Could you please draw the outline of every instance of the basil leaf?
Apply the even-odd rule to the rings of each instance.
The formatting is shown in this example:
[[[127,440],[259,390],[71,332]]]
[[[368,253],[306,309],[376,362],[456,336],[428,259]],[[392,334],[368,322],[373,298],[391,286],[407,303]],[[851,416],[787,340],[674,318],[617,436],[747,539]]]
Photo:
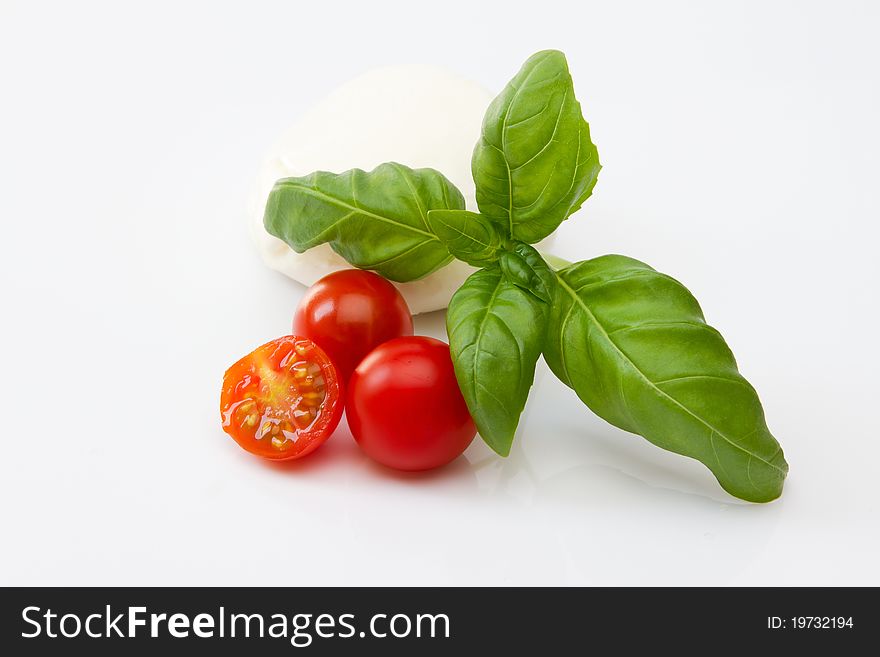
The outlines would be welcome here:
[[[542,51],[529,58],[518,73],[490,105],[484,118],[481,137],[473,154],[472,167],[476,188],[476,198],[481,212],[499,225],[509,237],[531,243],[537,242],[551,233],[590,196],[600,169],[597,150],[590,138],[589,126],[582,116],[564,54],[557,51]]]
[[[265,229],[300,253],[326,242],[349,263],[360,268],[374,270],[393,281],[408,281],[420,278],[447,264],[452,258],[445,246],[431,231],[427,222],[427,211],[434,209],[464,209],[464,199],[455,186],[440,173],[432,169],[413,169],[397,163],[385,163],[369,172],[353,169],[340,174],[316,172],[306,176],[278,180],[270,194],[264,218]]]
[[[735,359],[718,331],[706,324],[697,301],[682,284],[636,260],[616,255],[609,255],[575,264],[559,272],[544,352],[548,365],[594,412],[615,426],[641,435],[662,448],[697,459],[707,466],[729,494],[754,502],[767,502],[780,496],[788,467],[780,446],[768,430],[757,393],[738,371]]]
[[[508,456],[518,422],[534,378],[536,362],[541,352],[546,326],[547,306],[532,295],[509,282],[497,268],[480,270],[470,276],[452,298],[447,315],[447,325],[451,354],[458,382],[473,418],[484,441],[501,456]]]
[[[553,272],[536,249],[525,243],[519,242],[514,245],[512,250],[503,252],[500,259],[500,265],[502,272],[512,283],[525,290],[530,292],[547,303],[551,303],[556,278]]]
[[[502,236],[490,221],[478,214],[463,210],[432,210],[427,213],[429,227],[445,245],[449,252],[456,258],[476,267],[488,266],[497,261],[502,244]]]

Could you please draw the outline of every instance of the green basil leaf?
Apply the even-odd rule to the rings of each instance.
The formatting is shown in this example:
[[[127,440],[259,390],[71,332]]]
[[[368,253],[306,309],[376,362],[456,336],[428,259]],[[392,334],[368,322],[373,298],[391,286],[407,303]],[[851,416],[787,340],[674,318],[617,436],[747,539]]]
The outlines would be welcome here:
[[[490,266],[497,261],[502,247],[502,237],[492,222],[478,214],[463,210],[432,210],[427,213],[429,227],[445,245],[449,252],[456,258],[476,267]]]
[[[592,410],[612,424],[642,436],[662,448],[697,459],[707,466],[729,494],[754,502],[767,502],[780,496],[788,468],[781,448],[768,429],[757,393],[739,372],[733,355],[718,331],[706,324],[697,301],[682,284],[636,260],[616,255],[609,255],[575,264],[560,271],[544,351],[545,359],[555,374],[575,391]]]
[[[547,303],[551,303],[556,278],[553,272],[537,250],[525,243],[519,242],[513,246],[512,250],[503,252],[500,259],[500,265],[502,272],[512,283],[525,290],[530,292]]]
[[[455,186],[440,173],[432,169],[413,169],[397,163],[385,163],[369,172],[353,169],[340,174],[316,172],[307,176],[282,179],[277,182],[268,199],[264,220],[267,232],[283,240],[298,253],[323,243],[329,243],[334,250],[355,267],[374,270],[393,281],[409,281],[423,277],[448,263],[452,258],[445,246],[431,231],[427,222],[427,212],[433,209],[464,209],[464,199]]]
[[[597,149],[591,141],[589,127],[582,115],[564,54],[557,51],[542,51],[529,58],[518,73],[490,105],[484,118],[481,137],[473,154],[472,167],[478,205],[482,213],[494,221],[512,238],[531,243],[539,241],[551,233],[591,195],[600,169]]]
[[[452,297],[447,314],[447,325],[451,354],[457,379],[472,416],[484,441],[500,455],[507,456],[534,377],[536,362],[541,352],[546,326],[547,304],[509,282],[496,267],[473,273]]]

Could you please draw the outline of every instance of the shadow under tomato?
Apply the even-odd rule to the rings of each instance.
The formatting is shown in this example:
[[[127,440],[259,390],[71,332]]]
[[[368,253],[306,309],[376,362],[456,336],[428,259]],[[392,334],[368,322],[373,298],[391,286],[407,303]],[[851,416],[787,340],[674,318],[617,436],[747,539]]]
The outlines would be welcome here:
[[[287,461],[273,461],[265,459],[258,459],[259,464],[268,469],[283,473],[305,473],[328,469],[343,469],[359,462],[364,458],[346,427],[341,426],[330,438],[313,452],[301,458]]]
[[[475,482],[474,468],[465,457],[459,456],[451,462],[443,466],[429,470],[415,471],[407,471],[399,470],[383,465],[364,456],[367,461],[369,470],[371,474],[386,480],[397,481],[406,484],[421,484],[435,482],[449,482],[457,480]]]
[[[408,486],[451,486],[457,489],[461,484],[465,484],[465,490],[473,489],[477,483],[474,465],[464,456],[460,456],[445,466],[425,471],[401,471],[383,465],[369,458],[360,448],[351,433],[344,416],[334,434],[323,444],[313,452],[301,458],[288,461],[274,461],[258,458],[242,453],[242,457],[262,468],[287,476],[295,477],[330,472],[346,472],[358,478],[357,471],[369,479],[374,479],[378,482],[398,482]]]

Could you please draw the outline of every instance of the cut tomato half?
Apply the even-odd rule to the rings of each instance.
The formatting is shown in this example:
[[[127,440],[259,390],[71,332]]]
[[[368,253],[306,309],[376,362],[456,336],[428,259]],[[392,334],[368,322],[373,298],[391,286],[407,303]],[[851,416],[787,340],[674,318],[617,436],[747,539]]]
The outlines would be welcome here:
[[[243,448],[250,453],[272,460],[291,460],[307,455],[323,443],[335,430],[343,413],[344,401],[336,369],[324,351],[306,337],[286,336],[264,344],[231,366],[224,375],[220,409],[223,429]]]

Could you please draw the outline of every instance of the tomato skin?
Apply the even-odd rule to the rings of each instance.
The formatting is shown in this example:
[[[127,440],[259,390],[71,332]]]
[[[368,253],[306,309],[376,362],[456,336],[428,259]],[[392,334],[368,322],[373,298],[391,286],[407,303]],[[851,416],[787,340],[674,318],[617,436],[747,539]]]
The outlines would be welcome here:
[[[292,335],[282,337],[264,344],[232,365],[224,374],[220,407],[222,427],[244,450],[261,457],[277,461],[298,459],[312,452],[327,440],[337,427],[344,409],[343,390],[333,363],[321,349],[307,338]]]
[[[431,337],[416,336],[393,339],[376,348],[359,364],[349,382],[346,403],[348,422],[353,436],[365,453],[378,462],[395,469],[412,471],[432,469],[446,464],[458,457],[470,444],[477,431],[456,381],[448,345]]]
[[[358,364],[372,349],[395,337],[413,335],[412,317],[404,298],[391,283],[373,272],[356,269],[350,269],[331,273],[318,281],[305,293],[294,314],[293,332],[311,339],[323,349],[335,364],[341,380],[347,381]]]

